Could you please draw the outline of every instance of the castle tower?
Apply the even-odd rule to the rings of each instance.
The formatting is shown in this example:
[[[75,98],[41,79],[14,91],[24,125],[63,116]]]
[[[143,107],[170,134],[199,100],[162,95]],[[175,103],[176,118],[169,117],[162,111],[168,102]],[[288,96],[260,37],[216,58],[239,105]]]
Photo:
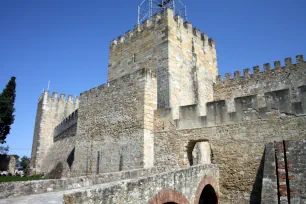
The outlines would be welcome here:
[[[31,174],[46,173],[42,166],[43,161],[47,154],[49,149],[53,144],[53,135],[55,127],[65,118],[77,109],[79,103],[77,98],[75,101],[71,95],[68,96],[68,101],[65,97],[65,94],[61,94],[59,99],[56,92],[53,93],[52,96],[49,96],[49,91],[45,91],[41,96],[38,103],[34,133],[32,148],[31,160],[30,165]]]
[[[199,115],[206,115],[206,102],[213,100],[213,84],[218,73],[217,64],[215,43],[213,39],[208,39],[208,35],[201,33],[199,29],[193,27],[191,23],[184,21],[183,17],[175,14],[173,9],[167,8],[160,13],[156,13],[151,19],[143,21],[142,25],[136,25],[133,31],[128,31],[124,36],[120,36],[117,40],[112,41],[110,49],[109,61],[108,80],[110,81],[143,68],[147,68],[157,72],[157,96],[158,108],[172,108],[173,119],[179,119],[179,107],[195,104],[198,104],[198,109]]]

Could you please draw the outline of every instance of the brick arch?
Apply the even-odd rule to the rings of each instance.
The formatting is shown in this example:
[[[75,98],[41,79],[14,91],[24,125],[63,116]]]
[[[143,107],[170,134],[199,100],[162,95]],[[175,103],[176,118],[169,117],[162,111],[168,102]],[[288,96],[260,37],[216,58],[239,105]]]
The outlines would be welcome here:
[[[208,176],[204,176],[201,181],[199,185],[198,186],[196,193],[196,195],[195,199],[194,204],[199,204],[199,202],[202,192],[206,185],[211,185],[214,189],[215,190],[218,202],[219,203],[220,203],[218,191],[218,190],[217,186],[218,187],[217,183],[213,178]]]
[[[160,191],[149,201],[149,204],[163,204],[169,202],[174,202],[178,204],[189,204],[189,202],[185,196],[181,193],[174,190],[169,189],[165,189]]]

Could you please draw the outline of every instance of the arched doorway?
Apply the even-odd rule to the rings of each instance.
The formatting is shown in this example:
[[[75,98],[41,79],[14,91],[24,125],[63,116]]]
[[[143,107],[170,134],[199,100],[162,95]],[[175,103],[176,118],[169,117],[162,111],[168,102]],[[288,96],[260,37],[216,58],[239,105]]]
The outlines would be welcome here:
[[[199,200],[199,204],[218,204],[218,200],[217,195],[213,187],[209,184],[205,186],[202,192]]]
[[[149,201],[149,204],[189,204],[189,202],[187,198],[180,192],[176,191],[172,189],[164,189],[160,191]]]

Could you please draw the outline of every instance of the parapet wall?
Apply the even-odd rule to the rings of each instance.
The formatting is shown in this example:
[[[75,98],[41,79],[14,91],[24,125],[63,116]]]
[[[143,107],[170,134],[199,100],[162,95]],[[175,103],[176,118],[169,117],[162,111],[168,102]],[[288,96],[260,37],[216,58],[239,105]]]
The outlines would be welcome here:
[[[34,194],[40,194],[50,192],[54,192],[84,187],[88,187],[94,185],[112,182],[125,179],[130,179],[139,177],[148,176],[160,173],[167,171],[174,170],[170,167],[154,167],[147,169],[138,169],[126,171],[107,173],[108,174],[86,175],[88,176],[66,178],[42,180],[18,182],[10,182],[0,183],[0,189],[1,187],[0,195],[0,199],[8,198],[17,197]]]
[[[77,123],[78,115],[78,110],[76,110],[66,118],[58,125],[55,127],[54,132],[54,139],[56,139],[56,137],[57,137],[65,131],[74,125],[78,124]]]
[[[280,90],[289,89],[289,97],[291,102],[300,102],[300,91],[299,87],[305,85],[305,80],[306,64],[301,54],[296,57],[296,64],[293,64],[291,58],[285,58],[285,66],[282,66],[280,61],[276,61],[274,64],[274,69],[272,69],[269,63],[265,63],[263,72],[261,71],[259,66],[255,66],[253,75],[250,73],[250,69],[245,69],[243,77],[240,75],[240,71],[236,71],[233,79],[230,73],[226,74],[225,80],[220,76],[217,77],[217,80],[214,86],[214,100],[228,100],[227,105],[232,113],[235,111],[234,106],[234,98],[239,97],[250,95],[258,95],[258,107],[265,107],[264,93],[269,92]]]
[[[279,66],[272,70],[268,64],[265,65],[265,72],[260,72],[257,66],[253,75],[246,71],[244,76],[240,76],[237,71],[234,79],[231,79],[229,73],[227,79],[221,81],[219,77],[214,87],[214,96],[215,100],[206,103],[206,115],[199,114],[199,108],[200,104],[193,104],[185,106],[180,106],[179,111],[179,118],[173,118],[173,108],[160,109],[155,112],[155,124],[157,129],[162,130],[174,125],[177,129],[190,129],[200,127],[205,127],[226,124],[231,124],[246,120],[267,119],[272,115],[278,114],[279,117],[306,114],[306,83],[305,78],[306,68],[306,64],[303,60],[303,56],[298,55],[296,64],[292,64],[292,60],[289,58],[286,59],[286,66],[283,67]],[[276,64],[281,64],[277,62]]]
[[[93,186],[87,190],[83,189],[79,191],[65,194],[63,203],[68,204],[95,203],[112,204],[116,203],[135,204],[142,204],[146,203],[151,204],[174,203],[185,204],[200,203],[204,202],[200,198],[204,188],[207,184],[211,186],[217,197],[217,203],[219,203],[219,170],[217,166],[209,164],[211,165],[200,165],[182,169],[176,169],[171,171],[167,171],[153,175],[140,177],[133,179],[123,180],[105,185],[101,185]]]
[[[108,81],[111,81],[115,79],[134,72],[140,69],[145,68],[149,69],[154,70],[161,65],[168,55],[168,44],[167,46],[168,37],[167,22],[168,14],[165,10],[161,15],[159,14],[155,15],[149,22],[149,20],[145,21],[142,25],[136,25],[132,31],[127,31],[124,36],[119,36],[117,40],[113,40],[110,44],[109,64],[108,69]]]
[[[127,31],[124,35],[119,36],[118,38],[111,41],[110,46],[111,51],[117,51],[121,50],[124,46],[128,46],[133,44],[140,37],[144,37],[144,34],[148,34],[152,32],[152,29],[157,29],[158,27],[165,26],[167,22],[168,24],[169,19],[168,19],[172,14],[173,19],[177,22],[177,27],[181,28],[185,28],[187,33],[193,34],[195,40],[200,41],[203,46],[209,45],[211,47],[215,46],[215,40],[211,38],[208,38],[207,34],[201,32],[198,28],[194,27],[193,27],[192,23],[188,21],[184,21],[182,17],[178,15],[174,16],[172,10],[170,9],[166,9],[168,10],[163,10],[161,14],[160,13],[156,13],[152,18],[152,20],[146,20],[140,25],[135,25],[133,30],[131,31],[132,30]],[[166,34],[165,37],[167,37]]]
[[[215,126],[219,125],[239,123],[239,122],[244,121],[263,119],[263,120],[268,119],[271,117],[286,117],[297,116],[306,114],[306,94],[305,90],[306,86],[301,86],[299,89],[300,93],[298,98],[299,102],[290,102],[289,89],[280,90],[269,92],[265,92],[264,95],[265,107],[259,107],[257,95],[252,95],[234,98],[234,105],[235,111],[231,113],[227,105],[229,101],[223,100],[210,102],[206,104],[207,110],[207,116],[199,116],[198,111],[198,105],[183,106],[179,108],[180,118],[174,121],[172,117],[171,109],[160,109],[155,112],[155,131],[161,131],[169,129],[174,127],[178,129],[190,129],[194,128]]]
[[[296,65],[292,63],[292,58],[286,58],[285,61],[285,66],[282,66],[280,61],[275,61],[274,64],[274,69],[272,69],[270,63],[265,63],[263,67],[263,71],[262,72],[260,66],[257,66],[253,67],[253,74],[251,74],[251,72],[249,68],[244,69],[243,72],[243,77],[240,72],[241,71],[235,71],[234,74],[234,78],[232,78],[232,74],[230,73],[226,73],[225,75],[225,79],[223,79],[221,75],[218,75],[216,81],[216,86],[221,85],[226,86],[230,86],[243,81],[241,80],[247,81],[251,79],[260,80],[265,80],[269,79],[270,75],[274,73],[276,75],[281,72],[286,73],[291,72],[289,71],[294,70]],[[305,63],[303,55],[297,55],[296,58],[296,64],[303,64]]]

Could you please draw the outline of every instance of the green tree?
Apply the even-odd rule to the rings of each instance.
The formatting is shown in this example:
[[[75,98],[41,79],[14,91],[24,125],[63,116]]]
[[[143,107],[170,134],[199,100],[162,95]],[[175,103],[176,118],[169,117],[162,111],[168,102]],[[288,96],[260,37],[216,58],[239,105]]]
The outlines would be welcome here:
[[[21,158],[20,165],[23,169],[26,176],[28,173],[28,171],[30,160],[31,159],[26,156],[24,156]]]
[[[16,161],[16,168],[19,168],[20,166],[20,159],[19,161],[20,157],[21,156],[15,155]]]
[[[15,83],[16,78],[12,76],[10,80],[3,91],[0,96],[0,143],[4,143],[7,141],[5,141],[7,136],[10,132],[11,126],[13,124],[14,120],[14,116],[13,114],[15,110],[14,107],[15,100],[16,94],[16,81]]]
[[[6,155],[9,151],[9,146],[0,146],[0,155]]]

